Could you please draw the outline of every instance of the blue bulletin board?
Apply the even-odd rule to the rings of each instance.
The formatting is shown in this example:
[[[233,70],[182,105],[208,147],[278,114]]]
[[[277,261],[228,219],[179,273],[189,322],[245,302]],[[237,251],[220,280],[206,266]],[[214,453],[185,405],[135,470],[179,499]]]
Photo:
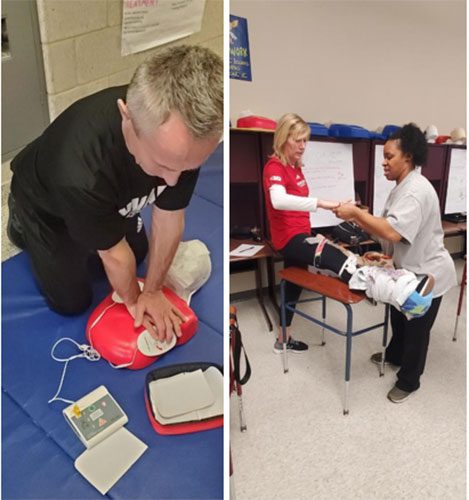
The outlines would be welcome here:
[[[238,16],[230,15],[230,30],[229,34],[230,40],[230,78],[248,81],[252,81],[251,67],[249,45],[247,19]]]

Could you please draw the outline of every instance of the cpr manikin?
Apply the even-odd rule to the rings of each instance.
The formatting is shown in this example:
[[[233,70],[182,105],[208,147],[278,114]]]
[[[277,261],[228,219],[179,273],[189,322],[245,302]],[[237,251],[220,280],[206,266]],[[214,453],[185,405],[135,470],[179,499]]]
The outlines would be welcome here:
[[[160,341],[151,335],[144,327],[134,328],[134,321],[120,297],[114,292],[108,295],[96,308],[90,316],[87,324],[86,333],[90,345],[115,367],[119,368],[142,369],[176,346],[184,344],[194,336],[197,330],[198,322],[197,317],[189,306],[191,297],[209,278],[211,271],[210,255],[206,246],[199,239],[186,242],[181,242],[179,246],[167,275],[163,292],[168,300],[187,318],[181,325],[181,337],[174,336],[170,342]],[[142,279],[139,284],[143,291],[144,283]]]

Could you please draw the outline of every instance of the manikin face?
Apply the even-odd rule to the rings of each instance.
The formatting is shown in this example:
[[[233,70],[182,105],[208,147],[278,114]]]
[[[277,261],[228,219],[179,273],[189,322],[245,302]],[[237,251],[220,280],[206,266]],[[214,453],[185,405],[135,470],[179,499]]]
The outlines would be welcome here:
[[[180,176],[183,171],[196,169],[205,162],[208,157],[218,145],[219,138],[211,135],[209,138],[199,139],[194,138],[178,113],[172,113],[166,122],[156,128],[153,132],[137,135],[132,122],[128,114],[126,105],[120,99],[118,103],[122,118],[122,129],[127,148],[134,157],[136,162],[147,175],[163,178],[167,185],[175,186]]]
[[[387,180],[394,181],[398,184],[402,181],[413,168],[413,165],[409,154],[404,154],[400,148],[399,140],[390,140],[385,143],[383,155],[384,157],[382,164],[384,170],[384,174]]]
[[[289,164],[296,165],[301,163],[301,159],[304,153],[307,141],[307,136],[299,136],[295,137],[290,135],[284,145],[283,150],[284,154],[287,159]]]

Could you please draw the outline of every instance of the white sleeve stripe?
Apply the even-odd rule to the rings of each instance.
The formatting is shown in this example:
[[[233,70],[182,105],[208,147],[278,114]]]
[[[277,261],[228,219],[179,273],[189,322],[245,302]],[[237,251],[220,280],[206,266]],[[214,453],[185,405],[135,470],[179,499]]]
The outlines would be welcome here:
[[[310,212],[315,212],[317,209],[317,198],[299,196],[287,194],[284,185],[275,184],[270,187],[269,190],[272,206],[278,210],[292,210]]]

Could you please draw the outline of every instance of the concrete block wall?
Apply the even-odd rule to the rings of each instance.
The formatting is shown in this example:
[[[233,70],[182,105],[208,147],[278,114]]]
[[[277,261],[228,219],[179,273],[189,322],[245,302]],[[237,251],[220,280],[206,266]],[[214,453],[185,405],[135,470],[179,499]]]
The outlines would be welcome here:
[[[185,38],[136,54],[121,57],[121,31],[123,0],[37,0],[39,22],[50,117],[51,121],[62,111],[78,99],[107,87],[128,83],[135,69],[143,60],[156,51],[171,45],[184,44],[198,44],[208,47],[223,57],[223,0],[206,0],[203,22],[201,31]]]

